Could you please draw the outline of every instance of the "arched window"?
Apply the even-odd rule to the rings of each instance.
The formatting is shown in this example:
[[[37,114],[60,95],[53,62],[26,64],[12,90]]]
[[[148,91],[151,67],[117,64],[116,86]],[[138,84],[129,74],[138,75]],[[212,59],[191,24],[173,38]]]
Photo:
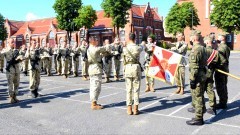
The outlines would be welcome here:
[[[41,40],[41,46],[45,46],[46,44],[46,39],[45,38]]]
[[[64,41],[65,40],[61,37],[59,40],[59,44],[62,46]]]

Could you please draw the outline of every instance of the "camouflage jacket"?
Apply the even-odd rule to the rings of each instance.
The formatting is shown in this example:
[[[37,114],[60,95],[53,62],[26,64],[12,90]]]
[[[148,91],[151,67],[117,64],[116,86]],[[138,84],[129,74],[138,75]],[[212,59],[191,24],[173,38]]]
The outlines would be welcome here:
[[[189,58],[189,72],[190,74],[189,79],[193,81],[202,82],[206,80],[206,73],[207,59],[207,55],[205,47],[204,47],[200,44],[194,44],[194,45],[190,53]]]
[[[227,67],[229,64],[230,50],[230,49],[225,43],[221,43],[218,47],[218,49],[217,49],[219,53],[223,56],[226,62],[227,63],[225,63]]]
[[[145,58],[144,56],[145,60],[144,66],[149,66],[150,61],[153,53],[154,44],[152,43],[148,44],[147,43],[144,50],[145,52]]]
[[[31,49],[27,51],[25,56],[29,59],[29,69],[32,70],[39,70],[40,72],[40,61],[41,55],[40,57],[41,53],[40,55],[40,49],[32,49],[31,47]]]
[[[172,46],[171,51],[173,51],[184,56],[186,55],[187,51],[187,47],[188,47],[187,43],[183,42],[185,41],[179,41],[181,42],[177,42],[175,47],[173,47]],[[184,57],[182,57],[180,64],[180,66],[182,66],[186,65],[186,61]]]

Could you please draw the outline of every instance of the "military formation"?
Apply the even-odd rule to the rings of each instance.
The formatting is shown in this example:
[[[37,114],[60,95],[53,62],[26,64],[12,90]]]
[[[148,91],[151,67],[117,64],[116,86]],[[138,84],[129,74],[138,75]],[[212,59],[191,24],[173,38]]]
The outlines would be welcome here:
[[[20,101],[17,98],[20,76],[20,72],[29,77],[29,83],[30,97],[35,98],[42,96],[39,92],[39,87],[41,78],[40,73],[42,72],[48,76],[53,74],[52,66],[54,65],[55,73],[67,79],[71,74],[75,77],[79,76],[79,65],[81,60],[82,72],[82,79],[90,82],[90,98],[92,110],[99,110],[105,108],[100,104],[98,104],[98,98],[101,92],[102,76],[104,73],[105,83],[111,82],[111,73],[113,73],[114,81],[120,81],[121,63],[123,66],[123,76],[125,80],[126,88],[126,98],[127,114],[132,115],[138,115],[139,97],[142,73],[145,68],[145,76],[146,88],[145,92],[155,92],[154,87],[154,78],[148,77],[147,73],[154,49],[156,45],[150,35],[147,39],[147,42],[142,42],[141,46],[135,43],[136,34],[130,32],[128,43],[121,42],[117,36],[112,44],[107,38],[103,44],[99,43],[98,38],[94,36],[89,36],[89,41],[82,40],[80,45],[76,43],[72,46],[68,44],[66,39],[62,44],[56,45],[52,47],[48,44],[45,46],[40,46],[34,39],[29,46],[22,45],[20,49],[16,49],[15,43],[13,39],[9,39],[7,48],[0,48],[0,71],[3,72],[3,61],[5,56],[6,64],[6,74],[8,82],[8,90],[10,99],[10,103],[16,103]],[[226,43],[226,35],[220,34],[217,40],[218,48],[214,49],[213,37],[207,36],[203,38],[200,31],[194,29],[190,36],[190,44],[192,48],[188,57],[189,65],[189,77],[192,99],[192,107],[187,110],[196,115],[193,119],[186,122],[189,125],[204,125],[203,116],[205,112],[216,115],[216,109],[226,109],[228,100],[227,79],[227,75],[214,71],[218,69],[229,73],[229,62],[230,50]],[[186,56],[188,45],[184,40],[184,33],[177,33],[177,43],[168,43],[172,46],[169,50],[184,56],[179,64],[175,77],[177,89],[174,94],[184,95],[185,86],[185,76]],[[206,109],[205,105],[204,96],[205,91],[209,99],[209,104],[210,108]],[[141,52],[145,52],[143,67],[139,60]],[[216,102],[216,96],[214,90],[214,79],[219,100],[219,103]]]

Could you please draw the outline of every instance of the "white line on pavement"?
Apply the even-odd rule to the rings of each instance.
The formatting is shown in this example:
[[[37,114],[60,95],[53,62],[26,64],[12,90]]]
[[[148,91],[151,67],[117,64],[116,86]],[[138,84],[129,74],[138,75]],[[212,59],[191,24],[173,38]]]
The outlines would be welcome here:
[[[173,112],[168,115],[171,116],[175,114],[184,108],[191,104],[191,102],[187,104],[178,109]]]

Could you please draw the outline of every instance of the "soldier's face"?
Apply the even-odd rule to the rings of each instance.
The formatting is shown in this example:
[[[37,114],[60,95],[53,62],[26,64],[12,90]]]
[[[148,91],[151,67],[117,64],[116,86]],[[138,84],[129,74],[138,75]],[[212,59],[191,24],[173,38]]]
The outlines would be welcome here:
[[[147,39],[148,43],[152,43],[152,38],[149,38]]]

